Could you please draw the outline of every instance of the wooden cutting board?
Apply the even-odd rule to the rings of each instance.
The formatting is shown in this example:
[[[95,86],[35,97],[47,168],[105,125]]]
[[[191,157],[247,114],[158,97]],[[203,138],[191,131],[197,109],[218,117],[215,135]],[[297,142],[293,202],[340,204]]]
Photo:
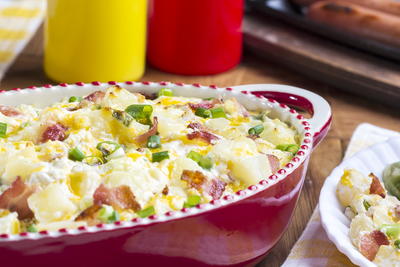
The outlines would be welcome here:
[[[295,28],[276,19],[249,13],[245,18],[243,29],[246,48],[259,56],[273,61],[278,64],[284,65],[311,78],[331,85],[336,88],[348,91],[362,97],[366,97],[373,101],[378,101],[396,107],[400,107],[400,64],[351,48],[341,45],[329,40]],[[400,113],[400,109],[393,111]]]

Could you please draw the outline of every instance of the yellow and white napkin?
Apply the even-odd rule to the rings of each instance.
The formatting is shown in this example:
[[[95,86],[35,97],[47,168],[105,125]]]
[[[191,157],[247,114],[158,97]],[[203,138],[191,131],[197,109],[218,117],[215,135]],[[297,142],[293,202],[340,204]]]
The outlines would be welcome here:
[[[2,79],[5,73],[30,40],[42,23],[44,17],[46,6],[46,0],[0,0],[0,80]]]
[[[321,224],[319,211],[317,206],[312,215],[304,231],[292,249],[287,259],[281,267],[320,267],[327,266],[331,267],[354,266],[347,257],[337,250],[335,246],[328,238]],[[359,125],[353,134],[345,155],[346,159],[358,151],[376,143],[382,142],[391,137],[400,136],[400,133],[392,131],[369,124],[365,123]]]

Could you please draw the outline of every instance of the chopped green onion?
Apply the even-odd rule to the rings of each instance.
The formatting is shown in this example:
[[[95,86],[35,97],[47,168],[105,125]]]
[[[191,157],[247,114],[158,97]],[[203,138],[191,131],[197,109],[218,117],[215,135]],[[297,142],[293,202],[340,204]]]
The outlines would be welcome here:
[[[200,153],[194,151],[190,151],[187,155],[187,158],[189,158],[196,162],[197,163],[201,160],[202,156]]]
[[[135,104],[127,107],[125,111],[140,123],[148,125],[152,124],[151,123],[150,117],[153,111],[153,107],[150,105],[143,105]]]
[[[299,145],[295,144],[290,144],[292,145],[289,145],[286,151],[293,153],[291,154],[296,154],[299,149]]]
[[[102,221],[108,223],[112,223],[119,220],[120,218],[120,217],[117,211],[114,210],[113,207],[107,205],[103,205],[101,209],[99,210],[98,214],[98,218]]]
[[[364,208],[368,211],[368,210],[371,206],[369,202],[365,200],[364,199],[363,204]]]
[[[69,159],[76,161],[81,161],[85,158],[85,154],[80,150],[78,150],[80,149],[76,147],[70,150],[68,155],[69,157]]]
[[[224,109],[221,107],[216,107],[218,108],[214,108],[210,110],[211,112],[212,118],[226,118],[226,115]]]
[[[38,231],[34,224],[32,224],[27,227],[27,232],[34,233],[38,232]]]
[[[399,239],[395,241],[394,244],[395,248],[400,249],[400,240]]]
[[[152,149],[161,147],[161,140],[159,136],[158,135],[154,135],[149,137],[147,143],[147,147]]]
[[[102,165],[104,162],[102,158],[95,156],[87,156],[89,157],[85,157],[82,161],[82,162],[87,164],[91,166]]]
[[[207,98],[203,98],[203,100],[207,100],[207,101],[215,99],[214,97],[209,97]]]
[[[7,123],[0,122],[0,136],[1,138],[5,138],[6,137],[7,129]]]
[[[68,101],[69,103],[76,102],[81,102],[82,101],[82,97],[78,96],[71,96]]]
[[[99,151],[101,151],[104,157],[108,156],[115,152],[116,151],[121,147],[118,143],[111,141],[105,141],[98,143],[96,147]]]
[[[173,96],[173,93],[171,89],[167,88],[162,88],[158,93],[159,98],[161,96]]]
[[[396,239],[400,237],[400,224],[383,224],[381,228],[382,232],[383,232],[389,237],[392,239]]]
[[[264,113],[263,113],[256,115],[252,116],[253,119],[256,120],[264,121]]]
[[[206,157],[202,157],[200,161],[198,163],[199,166],[203,168],[208,170],[212,168],[213,164],[212,160],[210,159],[212,158]]]
[[[296,144],[280,144],[276,146],[277,147],[275,148],[280,150],[289,152],[293,154],[296,154],[299,149],[299,146]]]
[[[129,127],[130,123],[133,121],[133,117],[126,112],[117,110],[114,110],[112,114],[113,117],[120,121],[127,127]]]
[[[211,117],[211,111],[207,109],[203,108],[197,108],[195,112],[195,115],[200,117],[207,118]]]
[[[248,130],[249,135],[257,135],[261,134],[264,130],[264,126],[261,124],[258,125],[253,127]]]
[[[169,158],[169,156],[168,151],[163,151],[161,152],[153,153],[152,156],[152,162],[161,162],[161,161]]]
[[[287,151],[287,149],[289,145],[285,144],[280,144],[276,146],[276,149],[283,151]]]
[[[193,207],[197,205],[201,202],[201,197],[197,195],[192,195],[188,196],[186,203],[185,201],[183,208],[187,208]]]
[[[187,155],[187,157],[191,159],[196,162],[199,166],[205,169],[211,169],[213,165],[211,158],[203,156],[199,153],[194,151],[190,151]]]
[[[148,217],[155,214],[155,210],[153,206],[151,206],[147,208],[139,211],[137,213],[139,217],[144,218]]]

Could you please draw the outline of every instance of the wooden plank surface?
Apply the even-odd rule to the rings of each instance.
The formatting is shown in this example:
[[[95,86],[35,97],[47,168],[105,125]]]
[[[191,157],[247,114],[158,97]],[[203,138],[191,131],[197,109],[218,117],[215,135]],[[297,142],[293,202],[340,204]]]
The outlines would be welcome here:
[[[391,108],[355,95],[338,90],[319,82],[315,81],[268,60],[260,60],[258,56],[247,53],[244,57],[242,64],[235,68],[225,73],[213,76],[187,76],[173,75],[148,68],[142,80],[155,81],[167,81],[191,83],[197,82],[205,85],[214,84],[222,87],[242,84],[259,83],[276,83],[292,85],[311,90],[325,97],[331,105],[334,113],[332,128],[327,137],[315,151],[311,159],[309,169],[300,199],[290,226],[280,241],[267,257],[257,267],[271,267],[280,266],[286,258],[293,245],[302,232],[318,201],[320,189],[326,177],[330,172],[341,160],[352,133],[358,124],[367,122],[394,130],[400,131],[400,113],[398,109]],[[27,49],[18,59],[1,84],[1,90],[16,87],[22,88],[33,85],[38,86],[50,82],[42,72],[41,41],[40,34],[31,43]]]
[[[261,56],[273,58],[283,64],[308,76],[316,78],[335,87],[361,95],[366,95],[371,99],[379,100],[383,103],[389,103],[396,107],[400,107],[400,64],[347,47],[338,44],[334,42],[298,29],[272,18],[251,15],[246,17],[244,25],[245,38],[245,42],[249,48],[256,51]]]

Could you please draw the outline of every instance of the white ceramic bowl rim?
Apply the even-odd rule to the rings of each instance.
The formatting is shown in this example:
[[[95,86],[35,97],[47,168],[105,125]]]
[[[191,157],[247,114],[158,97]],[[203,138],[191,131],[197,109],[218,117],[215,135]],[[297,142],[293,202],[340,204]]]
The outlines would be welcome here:
[[[330,107],[324,99],[317,95],[306,90],[290,86],[265,84],[261,85],[244,85],[236,87],[219,88],[215,85],[205,86],[198,84],[194,84],[190,85],[181,83],[161,82],[116,82],[112,81],[107,83],[96,82],[88,83],[78,82],[74,84],[44,85],[40,87],[31,86],[26,89],[15,88],[9,91],[0,90],[0,96],[7,97],[22,96],[31,92],[41,92],[45,93],[49,90],[58,91],[66,97],[71,95],[66,93],[66,90],[80,89],[90,87],[91,91],[102,90],[114,85],[118,85],[124,88],[138,92],[148,89],[155,89],[165,87],[171,88],[173,90],[179,88],[195,89],[197,92],[227,94],[231,96],[235,96],[250,100],[258,99],[265,107],[283,114],[289,115],[290,119],[298,122],[297,128],[302,140],[299,151],[297,153],[288,164],[274,174],[260,181],[258,184],[249,186],[247,189],[238,191],[235,194],[227,195],[218,200],[214,200],[208,203],[198,205],[192,208],[184,208],[179,211],[172,211],[159,215],[155,215],[145,218],[136,218],[131,221],[119,221],[112,224],[100,224],[95,226],[81,227],[77,229],[60,229],[57,231],[42,231],[38,233],[22,233],[13,235],[5,234],[0,234],[0,242],[15,241],[26,239],[38,239],[46,237],[58,237],[64,235],[77,235],[83,233],[104,231],[105,230],[115,230],[121,228],[127,228],[167,221],[184,217],[196,215],[214,209],[228,205],[232,203],[252,196],[280,181],[293,172],[298,166],[302,164],[312,151],[313,137],[323,126],[330,122]],[[270,91],[291,92],[295,94],[300,92],[309,99],[314,98],[313,104],[315,104],[316,111],[315,115],[319,116],[316,121],[315,116],[311,119],[307,119],[295,110],[284,104],[279,103],[273,99],[264,97],[259,95],[255,96],[250,92],[259,90]],[[318,124],[314,129],[310,122]],[[241,90],[246,88],[249,90]]]

